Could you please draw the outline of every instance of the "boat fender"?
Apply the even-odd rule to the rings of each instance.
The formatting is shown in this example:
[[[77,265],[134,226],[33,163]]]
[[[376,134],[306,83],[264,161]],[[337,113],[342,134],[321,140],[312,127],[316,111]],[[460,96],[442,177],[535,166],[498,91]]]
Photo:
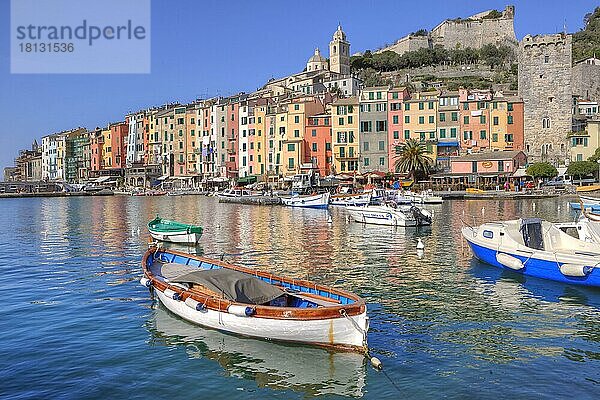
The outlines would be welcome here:
[[[572,264],[562,264],[559,268],[561,273],[566,276],[575,277],[584,277],[588,275],[591,271],[592,267],[580,265]]]
[[[185,304],[189,307],[193,309],[193,310],[200,311],[204,310],[205,306],[201,303],[195,300],[190,297],[189,297],[185,300]]]
[[[383,367],[382,363],[378,358],[373,356],[373,357],[370,358],[370,362],[374,369],[375,368],[377,370],[381,370]]]
[[[149,279],[145,277],[142,277],[140,280],[140,284],[143,286],[147,287],[151,287],[152,285],[152,281]]]
[[[251,307],[238,305],[230,305],[227,310],[228,313],[231,314],[238,316],[244,317],[248,317],[253,315],[255,311],[255,309]]]
[[[502,253],[497,253],[496,258],[497,262],[502,265],[508,268],[515,270],[519,270],[524,268],[523,264],[519,259],[508,254]]]
[[[163,293],[166,297],[171,298],[174,300],[179,300],[179,294],[176,292],[170,289],[165,289]]]

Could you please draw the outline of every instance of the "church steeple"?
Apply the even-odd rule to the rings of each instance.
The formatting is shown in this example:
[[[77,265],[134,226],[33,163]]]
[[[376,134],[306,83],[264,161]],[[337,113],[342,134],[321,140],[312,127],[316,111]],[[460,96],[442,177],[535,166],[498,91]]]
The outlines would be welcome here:
[[[330,61],[330,71],[345,75],[350,75],[350,44],[346,39],[346,35],[339,23],[337,29],[333,36],[332,40],[329,45]]]

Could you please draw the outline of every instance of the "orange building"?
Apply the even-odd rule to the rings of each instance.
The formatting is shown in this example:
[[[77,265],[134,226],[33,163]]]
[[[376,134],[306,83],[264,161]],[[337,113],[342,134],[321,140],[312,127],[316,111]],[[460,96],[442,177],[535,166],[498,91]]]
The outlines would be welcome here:
[[[111,169],[123,169],[126,167],[127,139],[129,128],[128,122],[118,122],[110,125],[110,145],[112,149],[112,158],[110,163]]]
[[[332,140],[331,117],[329,114],[320,114],[309,116],[306,121],[306,127],[304,136],[305,156],[304,162],[310,163],[319,170],[319,176],[326,176],[331,173],[332,157]]]
[[[490,117],[489,102],[492,98],[491,92],[486,91],[459,89],[459,98],[461,142],[461,148],[464,150],[470,149],[474,151],[490,148]]]

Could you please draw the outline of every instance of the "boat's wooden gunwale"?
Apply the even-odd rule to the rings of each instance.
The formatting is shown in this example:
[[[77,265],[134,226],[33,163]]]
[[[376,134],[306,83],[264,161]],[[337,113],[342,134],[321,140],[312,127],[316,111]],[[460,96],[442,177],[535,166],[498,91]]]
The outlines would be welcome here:
[[[353,300],[353,304],[343,304],[314,308],[279,307],[272,306],[255,305],[233,302],[204,293],[198,290],[186,290],[157,278],[148,267],[148,259],[153,253],[163,251],[163,249],[151,248],[142,257],[142,267],[145,274],[151,280],[154,287],[162,292],[167,289],[171,289],[179,295],[183,302],[189,297],[203,304],[209,309],[221,312],[227,312],[227,308],[232,304],[237,305],[250,306],[256,310],[251,317],[270,319],[301,320],[314,320],[344,318],[343,312],[349,317],[359,315],[366,311],[366,305],[364,300],[355,294],[338,289],[320,285],[310,281],[291,279],[252,269],[231,264],[221,261],[193,255],[169,249],[168,253],[195,260],[200,261],[254,275],[290,284],[313,288],[318,291],[324,291]],[[309,293],[301,292],[302,296]],[[330,301],[335,299],[325,298]]]

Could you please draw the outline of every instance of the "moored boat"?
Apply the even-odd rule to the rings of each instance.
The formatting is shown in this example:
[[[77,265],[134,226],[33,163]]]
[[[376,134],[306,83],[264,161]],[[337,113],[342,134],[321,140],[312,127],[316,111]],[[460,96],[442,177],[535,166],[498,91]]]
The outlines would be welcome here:
[[[284,205],[292,207],[315,208],[327,208],[328,206],[330,195],[329,193],[321,193],[323,194],[309,195],[294,195],[290,197],[281,197],[281,200]]]
[[[353,220],[360,223],[393,226],[417,226],[430,225],[432,221],[432,216],[430,212],[422,208],[415,206],[406,206],[398,205],[394,202],[387,202],[380,205],[354,206],[350,206],[346,208]]]
[[[587,242],[594,243],[600,245],[600,214],[594,213],[583,207],[582,212],[575,225],[579,239]]]
[[[217,196],[220,198],[228,198],[235,197],[233,198],[242,197],[248,197],[253,196],[253,194],[250,190],[242,188],[230,188],[218,193]]]
[[[331,205],[350,206],[354,206],[367,205],[371,200],[372,195],[372,191],[361,193],[350,193],[331,195],[330,200]]]
[[[590,196],[579,195],[580,200],[585,204],[594,205],[600,206],[600,198],[596,197]]]
[[[155,239],[161,241],[186,244],[196,244],[199,240],[202,234],[203,230],[202,226],[181,223],[179,222],[163,219],[158,216],[147,224],[148,230],[151,236]]]
[[[579,202],[569,202],[569,205],[573,210],[580,211],[583,209],[588,209],[594,212],[600,212],[600,204],[583,203]]]
[[[368,324],[365,301],[355,294],[304,280],[291,279],[195,255],[178,252],[174,250],[152,247],[143,255],[142,266],[144,277],[139,281],[144,285],[152,288],[163,305],[173,313],[193,323],[227,332],[264,339],[301,343],[366,352]]]
[[[589,286],[600,286],[600,246],[597,244],[585,242],[569,235],[559,229],[555,224],[535,218],[485,223],[478,227],[463,227],[462,234],[469,244],[476,258],[484,262],[498,267],[510,269],[531,276],[563,282]]]

